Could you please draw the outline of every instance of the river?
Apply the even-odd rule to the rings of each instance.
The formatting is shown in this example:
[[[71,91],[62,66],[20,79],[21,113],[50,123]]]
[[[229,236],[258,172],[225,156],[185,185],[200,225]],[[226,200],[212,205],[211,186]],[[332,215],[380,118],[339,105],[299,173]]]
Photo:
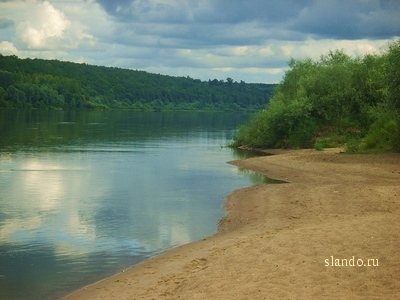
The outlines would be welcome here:
[[[249,115],[221,113],[101,111],[24,111],[0,110],[0,299],[54,299],[66,293],[110,275],[173,247],[199,239],[217,232],[218,221],[224,214],[222,207],[226,195],[236,189],[265,181],[263,177],[252,172],[247,172],[225,163],[230,160],[240,158],[242,154],[225,147],[231,140],[236,128],[248,119]]]

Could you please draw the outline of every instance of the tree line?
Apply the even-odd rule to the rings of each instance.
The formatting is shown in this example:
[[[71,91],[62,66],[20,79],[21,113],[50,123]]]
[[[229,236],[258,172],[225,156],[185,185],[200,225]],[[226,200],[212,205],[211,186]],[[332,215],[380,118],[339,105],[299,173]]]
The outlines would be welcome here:
[[[253,148],[303,148],[314,147],[319,150],[341,144],[346,144],[346,152],[370,151],[374,149],[393,151],[400,151],[400,39],[390,42],[388,49],[378,54],[368,54],[364,56],[352,58],[341,50],[331,51],[316,61],[309,58],[296,60],[292,59],[289,63],[290,68],[283,77],[269,103],[264,109],[258,112],[245,124],[240,127],[234,138],[233,146],[238,147],[242,146]]]
[[[187,77],[176,77],[150,73],[143,71],[65,62],[54,60],[32,59],[21,59],[16,56],[4,56],[0,54],[0,108],[18,108],[65,109],[129,109],[145,111],[152,110],[212,110],[225,111],[258,110],[264,107],[273,93],[274,84],[248,84],[243,81],[237,82],[230,78],[225,81],[216,79],[207,81],[203,81]]]

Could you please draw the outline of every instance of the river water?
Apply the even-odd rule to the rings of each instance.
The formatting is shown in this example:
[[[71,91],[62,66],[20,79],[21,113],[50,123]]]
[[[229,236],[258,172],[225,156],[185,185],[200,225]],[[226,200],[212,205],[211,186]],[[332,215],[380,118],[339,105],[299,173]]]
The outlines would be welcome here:
[[[66,293],[110,275],[178,245],[197,240],[217,232],[218,221],[224,214],[222,207],[226,195],[239,188],[263,182],[265,178],[255,173],[241,170],[225,162],[239,158],[243,155],[223,146],[230,142],[236,127],[248,119],[248,115],[223,113],[98,111],[75,112],[55,111],[14,111],[2,110],[0,117],[0,299],[54,299]]]

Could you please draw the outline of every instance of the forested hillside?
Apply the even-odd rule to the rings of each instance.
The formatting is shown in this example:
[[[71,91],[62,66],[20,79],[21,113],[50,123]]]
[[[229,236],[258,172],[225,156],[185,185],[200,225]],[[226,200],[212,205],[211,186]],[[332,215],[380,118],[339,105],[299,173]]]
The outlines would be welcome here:
[[[347,152],[356,152],[369,149],[390,150],[400,151],[400,39],[392,42],[387,50],[379,54],[353,58],[347,55],[341,50],[332,51],[322,56],[318,62],[308,58],[301,60],[291,60],[289,64],[290,68],[285,74],[269,104],[265,109],[255,114],[253,118],[239,129],[234,141],[234,146],[241,146],[265,148],[298,148],[313,147],[320,149],[345,143]]]
[[[156,110],[259,110],[267,104],[274,88],[274,84],[248,84],[242,81],[238,83],[229,78],[225,81],[215,79],[206,82],[188,77],[175,77],[149,73],[142,71],[80,64],[55,60],[29,59],[20,59],[15,56],[0,56],[0,107],[9,108],[37,108],[60,109],[94,108],[113,109]]]

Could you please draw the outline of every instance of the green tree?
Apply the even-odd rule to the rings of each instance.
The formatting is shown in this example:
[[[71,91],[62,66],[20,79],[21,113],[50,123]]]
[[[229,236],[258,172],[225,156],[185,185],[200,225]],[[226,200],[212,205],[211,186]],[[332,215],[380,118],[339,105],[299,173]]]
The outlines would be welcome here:
[[[311,147],[320,134],[341,135],[352,143],[351,149],[362,149],[360,143],[365,137],[365,142],[368,147],[376,147],[386,150],[391,149],[400,150],[400,39],[390,44],[388,51],[378,55],[367,55],[363,57],[352,58],[341,50],[331,51],[316,62],[309,58],[298,60],[292,59],[289,63],[289,67],[266,108],[258,113],[247,123],[240,127],[234,139],[234,145],[239,146],[244,145],[250,147],[288,147],[292,148]]]
[[[387,63],[386,67],[387,71],[387,79],[389,94],[389,98],[391,107],[396,110],[400,110],[400,39],[397,40],[389,45],[389,50],[387,56]]]

